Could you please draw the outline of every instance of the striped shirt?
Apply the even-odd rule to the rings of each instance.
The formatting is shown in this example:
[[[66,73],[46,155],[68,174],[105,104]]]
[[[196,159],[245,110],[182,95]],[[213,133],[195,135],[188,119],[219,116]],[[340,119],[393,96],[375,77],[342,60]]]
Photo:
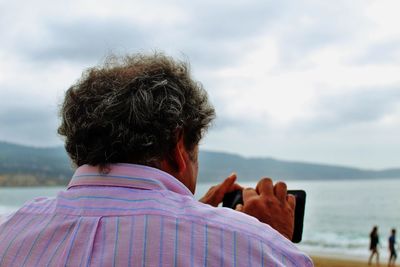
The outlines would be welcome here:
[[[190,267],[195,266],[314,266],[308,256],[301,252],[289,241],[270,227],[247,215],[227,208],[217,208],[198,202],[187,188],[175,178],[160,170],[140,165],[126,164],[110,165],[110,171],[106,174],[99,172],[97,167],[85,165],[77,169],[67,189],[59,193],[56,198],[38,198],[26,204],[18,211],[6,219],[0,226],[0,266],[174,266]]]

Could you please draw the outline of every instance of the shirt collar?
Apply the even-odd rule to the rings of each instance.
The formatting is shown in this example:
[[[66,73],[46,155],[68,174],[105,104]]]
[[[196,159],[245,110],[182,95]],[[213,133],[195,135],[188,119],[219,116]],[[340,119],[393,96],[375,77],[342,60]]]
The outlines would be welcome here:
[[[182,183],[174,177],[167,173],[158,169],[142,165],[122,163],[117,164],[111,164],[107,166],[108,172],[104,173],[99,172],[98,166],[84,165],[77,168],[68,186],[68,190],[72,187],[79,186],[97,185],[98,186],[114,186],[154,190],[169,190],[179,194],[193,196],[190,190]]]

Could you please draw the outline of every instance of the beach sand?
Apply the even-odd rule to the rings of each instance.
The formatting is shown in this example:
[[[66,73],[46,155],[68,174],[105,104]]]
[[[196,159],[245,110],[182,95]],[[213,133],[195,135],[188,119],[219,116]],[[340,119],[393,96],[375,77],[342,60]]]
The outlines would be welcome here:
[[[365,261],[359,260],[360,261],[347,259],[334,258],[324,257],[312,256],[311,258],[313,259],[315,267],[369,267],[367,263],[367,259],[363,260]],[[385,261],[381,261],[379,266],[383,267],[387,266],[387,262]],[[375,261],[374,262],[371,266],[371,267],[375,267],[376,266]],[[400,265],[396,264],[396,266],[400,266]]]

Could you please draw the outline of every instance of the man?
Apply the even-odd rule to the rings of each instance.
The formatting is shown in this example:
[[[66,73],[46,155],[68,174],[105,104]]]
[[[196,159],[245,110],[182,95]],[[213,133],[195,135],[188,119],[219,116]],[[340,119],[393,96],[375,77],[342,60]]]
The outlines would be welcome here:
[[[90,69],[67,91],[60,113],[62,121],[58,131],[65,139],[65,148],[77,168],[66,191],[60,192],[55,199],[39,199],[27,204],[0,226],[0,266],[312,266],[312,261],[289,241],[293,233],[294,197],[287,194],[284,182],[273,185],[270,179],[262,179],[255,188],[243,189],[244,204],[237,211],[216,207],[222,200],[225,193],[242,188],[235,182],[236,178],[234,174],[218,185],[211,188],[199,202],[193,198],[198,170],[198,144],[214,116],[214,110],[200,84],[191,79],[187,65],[161,54],[147,55],[136,54],[122,58],[110,58],[104,66]]]
[[[391,230],[391,234],[388,240],[389,246],[389,250],[390,254],[389,259],[388,266],[395,266],[395,263],[397,256],[395,245],[396,243],[395,237],[396,235],[396,231],[397,230],[393,229]]]

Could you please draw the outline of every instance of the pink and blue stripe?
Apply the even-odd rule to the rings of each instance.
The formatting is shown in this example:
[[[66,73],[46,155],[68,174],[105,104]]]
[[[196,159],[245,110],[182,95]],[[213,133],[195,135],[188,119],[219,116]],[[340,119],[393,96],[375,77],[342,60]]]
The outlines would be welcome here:
[[[180,182],[169,174],[150,167],[130,164],[110,165],[108,174],[100,173],[97,167],[85,165],[77,169],[67,189],[59,193],[55,199],[41,199],[28,203],[13,215],[0,224],[0,266],[136,266],[140,267],[151,266],[222,266],[312,266],[311,260],[291,243],[270,227],[247,215],[228,209],[211,207],[195,200],[192,193]]]

